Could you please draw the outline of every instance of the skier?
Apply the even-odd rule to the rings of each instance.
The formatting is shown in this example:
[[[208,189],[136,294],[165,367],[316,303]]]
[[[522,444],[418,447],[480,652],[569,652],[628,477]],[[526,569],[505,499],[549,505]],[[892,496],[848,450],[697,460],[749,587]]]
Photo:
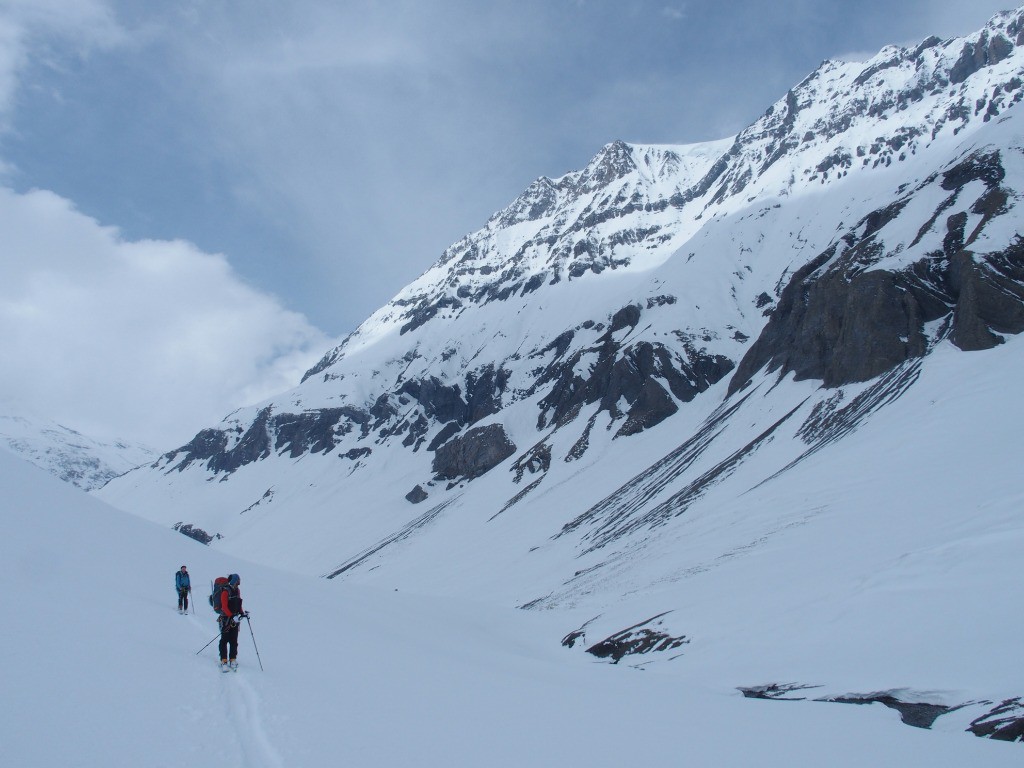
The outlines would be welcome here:
[[[187,613],[188,609],[189,593],[191,592],[190,579],[186,566],[184,564],[175,575],[175,583],[178,596],[178,612],[181,614]]]
[[[242,609],[242,600],[239,589],[240,583],[240,578],[238,574],[229,574],[227,586],[219,592],[220,608],[218,619],[221,634],[219,648],[221,663],[221,671],[237,670],[237,653],[239,626],[241,619],[249,614]]]

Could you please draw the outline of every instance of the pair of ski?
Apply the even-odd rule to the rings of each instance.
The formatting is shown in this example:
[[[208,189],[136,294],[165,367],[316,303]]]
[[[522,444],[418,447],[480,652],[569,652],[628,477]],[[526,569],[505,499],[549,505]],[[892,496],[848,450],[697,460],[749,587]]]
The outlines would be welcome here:
[[[220,667],[221,667],[220,671],[223,673],[234,672],[238,672],[238,665],[237,661],[235,662],[225,663],[221,663]]]

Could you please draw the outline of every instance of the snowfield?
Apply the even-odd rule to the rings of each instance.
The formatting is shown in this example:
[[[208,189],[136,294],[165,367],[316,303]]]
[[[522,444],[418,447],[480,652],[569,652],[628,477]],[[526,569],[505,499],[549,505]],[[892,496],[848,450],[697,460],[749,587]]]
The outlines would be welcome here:
[[[964,366],[966,355],[950,347],[930,356],[921,380],[885,414],[841,443],[830,463],[822,452],[801,467],[805,484],[765,485],[750,500],[754,522],[733,519],[725,528],[785,517],[797,489],[807,500],[773,536],[717,558],[695,573],[610,610],[619,629],[669,607],[689,641],[642,671],[625,660],[617,666],[559,644],[567,626],[581,626],[595,615],[586,608],[534,611],[286,573],[237,559],[109,506],[1,451],[5,530],[0,549],[7,571],[0,653],[4,686],[0,736],[5,764],[15,766],[363,766],[862,765],[1019,766],[1020,746],[963,733],[970,721],[1024,691],[1017,655],[1024,622],[1012,599],[1024,540],[1017,446],[1024,414],[1014,383],[1024,375],[1021,338],[983,354],[987,364]],[[237,571],[265,670],[260,671],[248,627],[242,631],[239,673],[218,672],[214,646],[195,654],[217,631],[202,592],[211,578]],[[931,731],[904,725],[894,709],[810,701],[772,702],[742,697],[738,686],[821,685],[791,696],[892,693],[906,701],[970,706],[939,717]],[[187,563],[198,595],[195,615],[176,614],[173,573]],[[718,522],[705,521],[690,545],[714,551]],[[911,434],[932,453],[900,455],[900,439]]]

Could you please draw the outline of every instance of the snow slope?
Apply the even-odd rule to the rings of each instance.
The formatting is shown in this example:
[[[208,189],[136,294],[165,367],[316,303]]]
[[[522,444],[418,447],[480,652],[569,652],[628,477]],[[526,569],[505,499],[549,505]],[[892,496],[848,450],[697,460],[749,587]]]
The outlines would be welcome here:
[[[0,636],[0,674],[3,684],[0,742],[5,764],[21,766],[327,766],[531,766],[667,764],[1007,766],[1020,764],[1018,746],[901,726],[894,712],[879,705],[853,707],[811,702],[775,703],[744,698],[734,689],[735,674],[723,675],[728,657],[708,648],[686,672],[671,674],[609,666],[543,642],[552,629],[549,613],[505,611],[476,604],[325,582],[236,560],[172,532],[116,511],[7,454],[0,453],[5,536],[0,541],[0,556],[5,564],[4,631]],[[260,672],[247,631],[243,636],[240,673],[220,675],[210,652],[195,653],[216,631],[208,608],[185,618],[174,611],[173,572],[188,563],[195,585],[226,571],[238,571],[265,669]],[[894,608],[928,562],[919,559],[898,570],[904,578],[860,586],[875,602]],[[985,547],[985,541],[970,537],[949,551],[940,588],[955,598],[963,594],[957,567],[977,564],[970,551]],[[1012,642],[987,634],[961,650],[967,655],[1012,658]]]

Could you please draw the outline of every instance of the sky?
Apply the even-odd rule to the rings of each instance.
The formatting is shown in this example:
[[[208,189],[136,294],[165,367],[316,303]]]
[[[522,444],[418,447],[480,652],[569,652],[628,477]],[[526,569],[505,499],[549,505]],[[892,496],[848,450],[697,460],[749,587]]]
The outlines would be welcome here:
[[[629,0],[561,0],[390,2],[157,0],[0,0],[0,406],[31,411],[98,437],[142,441],[160,450],[175,447],[230,412],[288,388],[330,347],[431,265],[448,245],[477,228],[539,176],[557,177],[582,166],[609,141],[680,144],[725,138],[741,130],[826,58],[865,59],[886,44],[969,34],[1009,3],[963,0],[720,2]]]

